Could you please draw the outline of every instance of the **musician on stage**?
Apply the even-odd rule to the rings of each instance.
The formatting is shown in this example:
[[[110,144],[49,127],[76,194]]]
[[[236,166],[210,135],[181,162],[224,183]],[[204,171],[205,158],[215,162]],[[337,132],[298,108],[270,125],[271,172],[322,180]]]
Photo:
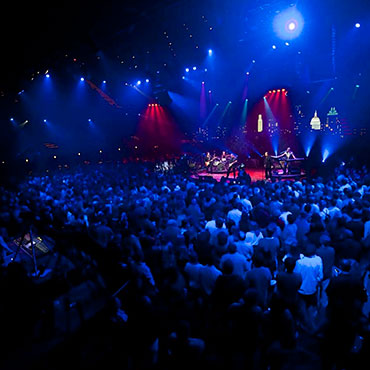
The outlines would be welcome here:
[[[283,158],[284,166],[283,170],[285,175],[289,170],[289,160],[292,159],[296,159],[296,158],[293,152],[290,147],[287,147],[287,149],[279,155],[277,156],[272,156],[272,158],[278,159]]]
[[[212,157],[210,153],[211,152],[207,152],[205,158],[205,166],[208,173],[210,170],[210,165],[211,163],[213,158]]]
[[[272,156],[267,152],[265,152],[264,155],[264,160],[265,176],[266,180],[272,177]]]

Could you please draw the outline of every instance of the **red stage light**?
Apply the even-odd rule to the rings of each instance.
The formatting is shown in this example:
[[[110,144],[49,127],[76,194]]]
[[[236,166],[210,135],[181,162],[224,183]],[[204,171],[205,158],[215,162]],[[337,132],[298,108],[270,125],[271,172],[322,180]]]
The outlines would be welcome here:
[[[283,93],[285,90],[286,89],[282,89]]]
[[[277,92],[280,92],[280,89],[278,89]]]
[[[275,91],[277,90],[273,90],[273,93],[277,92]]]
[[[272,91],[270,89],[269,93],[271,94]]]

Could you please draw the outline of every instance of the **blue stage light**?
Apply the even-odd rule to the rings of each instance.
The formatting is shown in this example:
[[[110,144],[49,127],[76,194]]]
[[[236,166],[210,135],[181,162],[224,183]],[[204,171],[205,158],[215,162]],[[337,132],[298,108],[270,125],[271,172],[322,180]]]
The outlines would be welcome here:
[[[185,72],[189,72],[189,68],[187,68],[186,67]]]
[[[45,119],[42,121],[45,123],[48,121]]]
[[[10,121],[13,122],[14,122],[14,118],[10,118]]]
[[[299,36],[303,29],[304,23],[303,17],[296,7],[291,7],[283,11],[277,15],[275,17],[273,21],[273,26],[274,30],[278,37],[284,40],[290,40],[295,38]]]
[[[285,45],[288,46],[290,45],[289,42],[285,42]]]
[[[146,83],[149,83],[149,79],[146,79]]]
[[[356,23],[355,26],[356,28],[360,28],[360,23]]]
[[[106,84],[106,80],[103,80],[102,83],[105,84]]]
[[[211,56],[212,56],[213,52],[212,49],[209,49],[208,51],[208,55]]]
[[[137,85],[141,85],[141,81],[139,79],[137,82]]]
[[[89,123],[92,123],[92,121],[90,117],[88,120]]]
[[[193,68],[194,72],[197,68],[195,65]]]
[[[272,48],[275,49],[276,49],[276,45],[272,45]]]
[[[84,77],[81,77],[80,80],[81,81],[83,82],[84,81]]]
[[[325,162],[329,156],[329,154],[330,154],[328,149],[324,149],[322,157],[322,163],[326,163]]]
[[[44,75],[47,77],[45,78],[50,78],[50,75],[48,74]]]
[[[289,31],[293,31],[295,30],[297,26],[296,22],[292,21],[288,24],[288,29]]]
[[[185,78],[185,76],[182,76],[183,81]]]

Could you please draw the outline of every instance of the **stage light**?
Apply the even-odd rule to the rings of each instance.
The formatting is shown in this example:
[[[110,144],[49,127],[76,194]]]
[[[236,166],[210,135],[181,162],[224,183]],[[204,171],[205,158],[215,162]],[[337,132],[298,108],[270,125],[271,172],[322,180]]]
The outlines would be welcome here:
[[[45,119],[42,121],[45,123],[48,121]]]
[[[139,79],[137,82],[137,85],[141,85],[141,81]]]
[[[84,81],[84,77],[81,77],[80,80],[81,81],[83,82]]]
[[[212,49],[209,49],[208,51],[208,55],[211,56],[212,56],[213,52]]]
[[[99,150],[99,153],[102,154],[102,150]]]
[[[285,45],[288,46],[290,45],[289,42],[285,42]]]
[[[360,23],[356,23],[355,26],[356,28],[360,28]]]
[[[246,75],[249,75],[251,73],[248,71],[247,70]]]
[[[208,92],[210,95],[212,91],[210,90]]]
[[[290,40],[295,38],[299,36],[303,29],[304,21],[302,16],[295,6],[287,9],[276,15],[273,21],[273,26],[274,30],[278,37],[284,40]]]
[[[203,70],[206,72],[209,70],[206,68]]]
[[[57,159],[57,156],[55,155],[52,157],[55,159]]]
[[[48,74],[44,75],[47,77],[45,78],[50,78],[50,75]]]
[[[273,93],[271,92],[273,91],[269,90],[269,94]]]
[[[25,162],[28,163],[29,161],[28,157],[27,159],[26,157]]]
[[[13,122],[14,122],[14,118],[10,118],[10,121]]]
[[[121,148],[119,146],[117,150],[120,151],[121,151]]]
[[[202,81],[202,85],[204,85],[204,83],[206,82]]]
[[[275,91],[277,90],[273,90],[273,93],[277,92]]]
[[[252,62],[253,63],[257,62],[253,59]]]
[[[185,76],[182,76],[183,81],[185,78]]]
[[[355,87],[358,88],[361,86],[357,84]]]
[[[149,79],[144,80],[147,82],[145,83],[149,83]]]
[[[294,31],[296,29],[297,25],[294,21],[291,21],[290,23],[289,21],[288,28],[290,31]]]
[[[106,81],[104,80],[101,82],[104,84],[106,84]]]
[[[324,149],[322,159],[322,164],[323,162],[324,164],[327,159],[329,155],[330,154],[328,149]]]
[[[189,68],[185,68],[185,72],[189,72]]]
[[[280,92],[280,89],[278,89],[277,92]]]
[[[286,90],[284,89],[280,90],[284,92]]]
[[[193,68],[194,72],[197,68],[195,65]]]
[[[81,153],[79,152],[76,154],[79,156],[81,156]]]
[[[275,49],[276,49],[276,45],[272,45],[272,48]]]

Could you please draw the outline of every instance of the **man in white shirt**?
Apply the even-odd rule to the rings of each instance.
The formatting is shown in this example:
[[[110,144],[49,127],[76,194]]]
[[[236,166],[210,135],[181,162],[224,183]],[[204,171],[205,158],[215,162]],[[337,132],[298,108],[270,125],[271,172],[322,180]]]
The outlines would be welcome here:
[[[302,278],[302,283],[298,292],[301,299],[300,306],[302,324],[309,330],[315,330],[315,316],[317,313],[317,305],[318,289],[323,278],[323,265],[321,257],[316,255],[316,248],[314,244],[308,243],[306,247],[305,255],[301,255],[300,259],[297,260],[294,272],[300,274]]]
[[[228,220],[233,220],[236,226],[238,227],[242,214],[243,207],[241,203],[239,201],[234,207],[233,209],[228,212],[227,217]]]
[[[231,243],[228,247],[228,253],[225,254],[221,257],[220,262],[220,269],[223,270],[224,263],[228,260],[232,261],[233,267],[233,274],[237,275],[244,279],[246,273],[251,267],[247,260],[245,256],[237,252],[237,248],[235,244]]]

